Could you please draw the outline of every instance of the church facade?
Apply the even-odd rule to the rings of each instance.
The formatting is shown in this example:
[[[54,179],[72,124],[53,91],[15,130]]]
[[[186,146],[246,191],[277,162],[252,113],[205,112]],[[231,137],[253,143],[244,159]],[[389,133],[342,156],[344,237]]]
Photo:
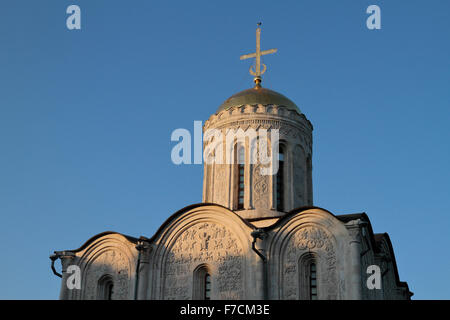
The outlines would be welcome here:
[[[356,299],[409,299],[412,295],[406,282],[400,281],[391,241],[386,233],[374,233],[368,216],[364,213],[336,215],[324,209],[313,206],[312,167],[312,125],[296,105],[285,96],[261,86],[261,75],[265,70],[259,59],[264,52],[260,52],[258,39],[256,53],[248,56],[257,58],[254,87],[231,96],[219,108],[204,124],[204,132],[222,133],[224,137],[231,132],[242,132],[245,138],[236,137],[231,145],[223,143],[214,135],[204,139],[204,150],[215,144],[213,155],[234,160],[230,162],[225,161],[205,162],[203,180],[203,202],[186,207],[171,215],[153,236],[137,238],[114,232],[106,232],[96,235],[74,250],[57,251],[51,256],[53,272],[61,277],[60,299],[196,299],[283,299],[333,300]],[[262,174],[264,167],[274,166],[251,161],[252,154],[257,156],[270,138],[262,139],[262,132],[278,131],[277,148],[278,152],[277,169],[273,174]],[[72,274],[74,265],[80,270],[80,288],[69,288],[67,283]],[[375,289],[367,283],[374,265],[379,272],[380,285]],[[57,273],[54,264],[58,259],[62,264],[62,274]]]

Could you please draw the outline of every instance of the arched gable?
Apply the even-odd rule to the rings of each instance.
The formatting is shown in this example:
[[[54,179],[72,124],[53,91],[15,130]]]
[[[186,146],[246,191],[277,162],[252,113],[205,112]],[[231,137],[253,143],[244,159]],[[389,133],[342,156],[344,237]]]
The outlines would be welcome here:
[[[384,299],[410,299],[413,293],[409,291],[409,288],[407,283],[400,280],[396,261],[391,241],[388,233],[374,235],[378,246],[379,252],[377,256],[378,257],[382,275],[383,284],[382,284]]]
[[[328,211],[318,208],[310,208],[296,213],[292,213],[266,229],[272,231],[267,247],[270,257],[269,271],[271,280],[273,299],[307,299],[302,289],[302,262],[305,256],[315,256],[318,270],[319,291],[319,299],[326,299],[333,300],[339,298],[339,289],[344,283],[339,281],[341,278],[339,266],[344,264],[345,257],[337,254],[342,248],[342,239],[348,237],[348,232],[344,225],[333,215]]]
[[[154,299],[192,299],[194,295],[193,277],[194,271],[200,264],[207,264],[211,270],[212,288],[212,299],[243,299],[252,276],[247,274],[249,254],[251,250],[251,236],[252,226],[228,209],[218,205],[204,204],[194,206],[171,217],[152,239],[155,247],[151,257],[152,265],[152,295]]]
[[[121,234],[113,232],[105,232],[91,238],[81,247],[73,251],[77,257],[76,261],[81,270],[81,290],[74,290],[72,299],[94,300],[99,298],[98,292],[101,288],[100,280],[106,276],[110,278],[114,285],[114,291],[111,299],[124,300],[133,299],[135,274],[137,255],[135,245],[130,238]]]

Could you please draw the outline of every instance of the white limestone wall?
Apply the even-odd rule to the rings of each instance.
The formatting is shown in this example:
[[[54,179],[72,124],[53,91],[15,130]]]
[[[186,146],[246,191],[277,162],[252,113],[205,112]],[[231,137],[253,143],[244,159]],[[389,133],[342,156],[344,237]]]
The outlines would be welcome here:
[[[95,240],[82,250],[71,255],[67,254],[61,258],[63,266],[63,276],[61,290],[61,299],[80,300],[94,300],[99,299],[99,280],[105,276],[110,276],[114,283],[114,288],[112,298],[115,300],[129,300],[134,299],[134,290],[137,253],[134,244],[129,241],[123,236],[119,234],[107,234]],[[66,284],[68,274],[65,272],[70,265],[75,265],[79,267],[81,271],[81,290],[74,289],[69,290]]]
[[[150,257],[151,264],[150,273],[150,299],[167,299],[188,300],[196,297],[195,286],[195,271],[200,266],[206,266],[211,276],[212,287],[211,294],[212,299],[232,300],[247,299],[259,299],[261,283],[257,271],[259,263],[258,258],[251,248],[251,228],[244,223],[237,215],[227,209],[216,206],[202,206],[191,210],[173,220],[155,241],[154,248]]]
[[[60,257],[63,264],[63,276],[61,290],[61,299],[99,299],[99,280],[106,275],[111,276],[114,283],[113,299],[177,299],[186,300],[198,298],[195,273],[200,266],[206,266],[211,275],[212,285],[211,298],[224,300],[261,299],[308,299],[307,284],[302,276],[305,271],[302,264],[307,259],[314,258],[317,264],[318,294],[319,299],[337,300],[358,299],[408,299],[406,287],[397,286],[393,261],[387,240],[383,240],[378,251],[374,249],[370,240],[366,224],[357,219],[344,224],[330,213],[319,208],[309,209],[280,220],[272,227],[265,230],[265,236],[256,241],[256,248],[268,259],[265,268],[263,261],[252,249],[252,232],[257,229],[226,208],[214,205],[204,205],[189,209],[168,221],[147,246],[140,256],[139,285],[135,291],[138,254],[136,244],[120,234],[105,234],[93,240],[82,249],[75,252],[66,252]],[[382,290],[368,290],[365,284],[367,279],[366,268],[372,264],[379,264],[382,270]],[[81,268],[82,284],[81,290],[68,290],[65,282],[68,276],[66,270],[69,265],[77,265]],[[259,223],[259,227],[268,227],[268,223]],[[264,272],[267,272],[267,282],[264,286]]]
[[[215,129],[219,130],[223,135],[222,152],[223,164],[209,164],[205,163],[204,174],[203,202],[220,204],[233,210],[237,209],[236,195],[237,191],[234,172],[236,165],[227,163],[227,155],[234,152],[234,148],[227,148],[226,137],[229,130],[242,130],[246,137],[244,141],[246,152],[245,175],[245,190],[244,209],[236,212],[243,217],[250,219],[255,218],[277,216],[281,215],[276,210],[276,184],[275,175],[267,175],[261,174],[260,167],[268,167],[261,163],[250,164],[250,156],[258,147],[250,133],[260,134],[262,129],[268,130],[268,136],[270,142],[270,130],[278,129],[280,142],[284,144],[286,148],[284,175],[284,212],[288,211],[298,207],[312,205],[313,201],[312,188],[312,126],[305,116],[282,106],[270,105],[247,105],[232,108],[211,116],[209,120],[205,122],[204,131]],[[204,148],[217,141],[204,141]],[[230,155],[228,159],[234,159]]]
[[[361,273],[354,275],[352,268],[359,261],[354,261],[355,257],[350,244],[353,239],[345,225],[330,214],[320,209],[310,209],[292,217],[277,228],[267,239],[267,249],[269,256],[269,298],[286,300],[295,299],[308,299],[308,295],[302,287],[301,270],[303,256],[313,256],[317,264],[318,290],[319,299],[335,300],[348,299],[359,299],[358,294],[360,284],[354,282],[355,277],[361,277]]]

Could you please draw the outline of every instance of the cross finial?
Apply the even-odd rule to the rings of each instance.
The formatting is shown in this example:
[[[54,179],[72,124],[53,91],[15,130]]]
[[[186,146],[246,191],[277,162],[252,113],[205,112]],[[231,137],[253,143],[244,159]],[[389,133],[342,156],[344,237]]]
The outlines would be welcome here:
[[[262,23],[258,21],[257,25],[256,34],[256,52],[254,53],[244,55],[240,56],[241,61],[242,60],[251,58],[255,58],[256,62],[255,66],[253,71],[253,66],[251,66],[249,72],[254,76],[255,76],[254,80],[257,86],[260,86],[261,79],[261,75],[264,74],[267,68],[265,64],[261,63],[261,56],[264,55],[271,54],[277,52],[277,49],[271,49],[263,51],[261,51],[260,39],[261,33],[261,29],[260,27]],[[263,69],[261,71],[261,67],[262,65]]]

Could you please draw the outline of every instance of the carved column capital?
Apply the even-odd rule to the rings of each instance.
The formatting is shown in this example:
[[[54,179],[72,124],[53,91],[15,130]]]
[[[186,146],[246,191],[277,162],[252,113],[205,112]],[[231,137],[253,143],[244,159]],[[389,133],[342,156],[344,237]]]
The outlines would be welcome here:
[[[345,223],[345,226],[349,232],[349,234],[351,238],[350,243],[356,242],[359,243],[361,242],[361,228],[367,224],[367,222],[365,222],[360,219],[355,219]]]
[[[140,259],[141,259],[140,263],[149,263],[149,261],[150,255],[153,249],[152,245],[146,240],[148,239],[144,239],[140,238],[135,248],[139,251],[141,255]]]
[[[62,270],[62,271],[64,274],[67,270],[68,266],[74,264],[74,261],[76,257],[75,253],[70,251],[55,251],[55,256],[61,260]]]
[[[75,262],[76,256],[74,252],[68,251],[56,251],[53,253],[55,254],[50,257],[52,261],[52,268],[54,273],[57,274],[54,268],[53,263],[56,259],[60,258],[62,268],[61,275],[60,275],[62,279],[61,278],[60,300],[65,300],[69,299],[70,293],[67,284],[68,275],[67,270],[69,266],[75,264]]]
[[[350,299],[360,300],[362,297],[361,258],[361,228],[367,223],[359,219],[355,219],[345,224],[345,226],[349,232],[350,238],[349,247],[350,245],[350,255],[351,259],[350,263],[350,267],[352,271],[351,278],[350,276],[351,292]]]

